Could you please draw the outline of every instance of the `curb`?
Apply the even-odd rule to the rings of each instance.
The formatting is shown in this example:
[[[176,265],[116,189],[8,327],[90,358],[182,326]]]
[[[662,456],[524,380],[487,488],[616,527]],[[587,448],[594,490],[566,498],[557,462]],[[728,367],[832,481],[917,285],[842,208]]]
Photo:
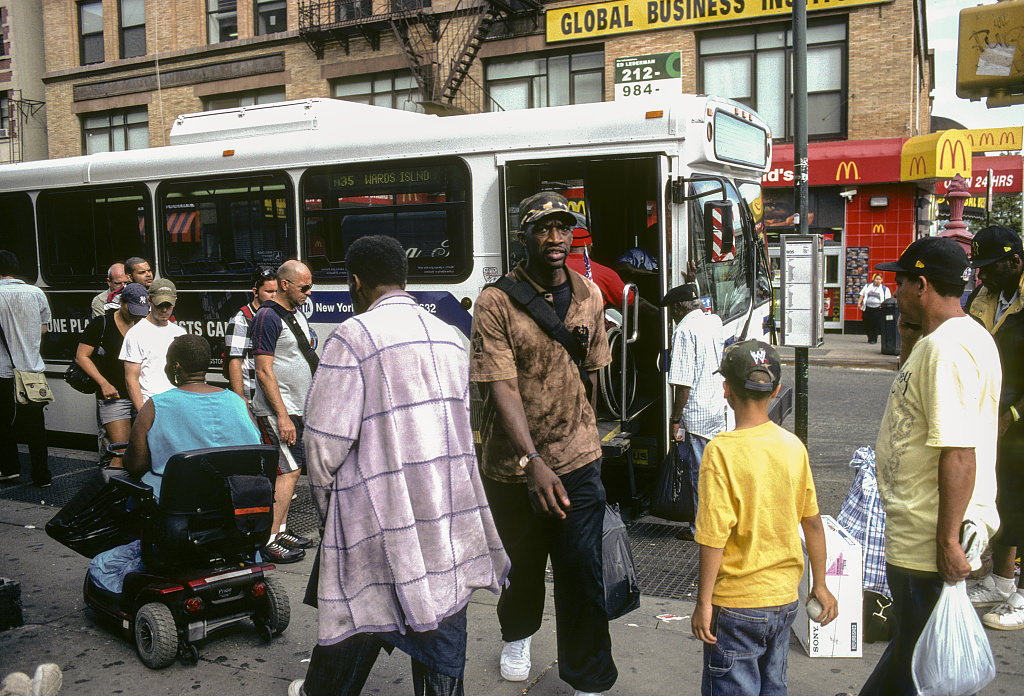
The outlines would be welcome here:
[[[893,356],[893,359],[878,359],[874,358],[858,359],[835,357],[816,357],[812,356],[808,359],[810,365],[825,367],[839,367],[869,369],[882,369],[894,371],[899,371],[898,357]],[[795,365],[795,356],[781,356],[780,360],[783,365]]]

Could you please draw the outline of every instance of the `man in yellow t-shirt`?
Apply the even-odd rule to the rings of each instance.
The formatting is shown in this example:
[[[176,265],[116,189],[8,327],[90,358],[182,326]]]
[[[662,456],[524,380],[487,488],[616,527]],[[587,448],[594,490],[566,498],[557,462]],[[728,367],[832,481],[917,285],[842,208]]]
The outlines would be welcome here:
[[[987,526],[990,534],[997,529],[995,461],[997,410],[1001,380],[999,357],[993,340],[984,328],[965,315],[959,301],[969,274],[967,257],[960,245],[948,238],[928,237],[913,242],[896,262],[878,264],[877,270],[896,271],[896,297],[902,320],[919,327],[921,335],[893,383],[881,424],[876,449],[878,487],[886,513],[886,546],[887,580],[893,596],[893,636],[889,646],[860,693],[866,696],[917,694],[912,677],[912,656],[915,645],[937,601],[944,582],[952,584],[964,578],[971,572],[958,536],[965,518]]]
[[[769,400],[778,392],[781,370],[777,351],[763,342],[751,340],[736,344],[725,353],[719,370],[725,379],[724,396],[735,412],[736,430],[717,434],[705,448],[699,475],[699,501],[695,539],[700,546],[698,598],[691,622],[694,635],[705,643],[702,694],[728,693],[773,695],[786,693],[786,669],[790,629],[797,613],[798,586],[804,567],[798,524],[804,529],[812,573],[812,596],[823,608],[815,617],[824,626],[837,616],[837,601],[825,586],[825,540],[806,450],[800,440],[768,419]]]

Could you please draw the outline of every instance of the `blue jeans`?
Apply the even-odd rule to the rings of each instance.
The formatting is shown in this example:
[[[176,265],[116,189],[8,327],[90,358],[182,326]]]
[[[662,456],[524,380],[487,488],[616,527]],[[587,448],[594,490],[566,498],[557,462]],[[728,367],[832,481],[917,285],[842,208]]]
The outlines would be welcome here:
[[[689,471],[694,513],[694,522],[689,523],[691,532],[696,533],[695,521],[698,507],[698,495],[699,473],[704,450],[709,440],[687,431],[684,440],[677,444],[681,461],[690,461]]]
[[[704,663],[702,679],[702,695],[707,696],[784,696],[787,692],[787,668],[789,645],[789,633],[797,612],[798,602],[793,602],[783,606],[759,608],[741,608],[713,607],[711,630],[718,640],[715,645],[704,644]]]
[[[893,601],[892,608],[893,635],[888,647],[860,692],[863,696],[916,696],[917,692],[912,678],[912,657],[917,641],[937,602],[942,589],[943,582],[938,574],[911,570],[887,564],[886,569],[887,578]]]

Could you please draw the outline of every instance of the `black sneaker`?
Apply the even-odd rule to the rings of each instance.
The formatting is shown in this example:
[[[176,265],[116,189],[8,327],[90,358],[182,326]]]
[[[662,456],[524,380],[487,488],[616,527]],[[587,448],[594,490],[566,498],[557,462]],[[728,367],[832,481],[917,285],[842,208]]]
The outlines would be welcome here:
[[[309,549],[316,547],[316,542],[311,539],[303,537],[293,533],[287,530],[279,534],[276,540],[284,546],[293,549]]]
[[[263,560],[276,563],[284,564],[297,562],[303,560],[306,552],[301,549],[294,549],[286,547],[277,540],[276,540],[263,547],[260,551]]]

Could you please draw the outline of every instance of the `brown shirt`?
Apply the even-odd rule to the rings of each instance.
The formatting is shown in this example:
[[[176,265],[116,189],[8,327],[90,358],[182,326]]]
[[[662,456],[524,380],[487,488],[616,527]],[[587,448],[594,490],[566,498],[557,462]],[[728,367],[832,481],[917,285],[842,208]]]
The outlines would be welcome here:
[[[495,288],[484,288],[477,301],[472,324],[470,360],[470,379],[475,382],[492,382],[516,378],[533,443],[547,465],[558,475],[564,475],[600,458],[601,446],[594,413],[578,370],[564,347],[544,332],[537,323],[504,292]],[[604,325],[602,296],[596,284],[566,268],[572,292],[571,301],[564,323],[570,333],[585,331],[590,341],[584,367],[587,372],[598,370],[612,361]],[[481,435],[483,444],[481,467],[484,476],[503,482],[521,482],[525,475],[518,465],[519,456],[502,424],[490,389],[484,389]],[[550,301],[550,294],[526,275],[521,263],[507,276],[514,280],[527,280]]]

